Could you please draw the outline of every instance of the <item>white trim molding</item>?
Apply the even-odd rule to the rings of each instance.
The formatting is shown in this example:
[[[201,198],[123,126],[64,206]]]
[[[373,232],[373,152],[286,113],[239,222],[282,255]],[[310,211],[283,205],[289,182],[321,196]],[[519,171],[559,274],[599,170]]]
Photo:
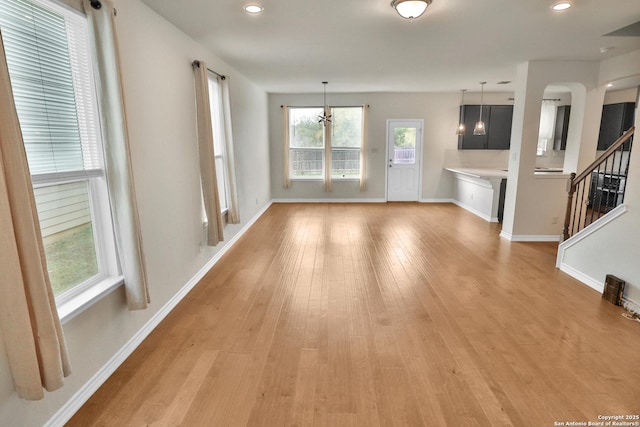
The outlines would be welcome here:
[[[386,203],[386,200],[382,198],[283,198],[279,199],[273,199],[271,203]]]
[[[455,203],[454,199],[452,198],[421,198],[418,203]]]
[[[626,310],[635,313],[640,314],[640,303],[625,297],[622,298],[623,302],[623,305]]]
[[[559,269],[563,272],[567,274],[577,280],[581,282],[600,293],[602,293],[604,289],[604,283],[601,282],[565,264]]]
[[[497,223],[498,222],[498,218],[496,217],[492,217],[476,209],[457,200],[453,200],[452,203],[459,207],[468,211],[488,222],[493,222]]]
[[[606,215],[592,223],[576,234],[561,243],[558,248],[558,252],[556,264],[556,267],[562,269],[562,265],[564,265],[564,258],[566,250],[569,248],[597,231],[627,212],[629,208],[624,204],[618,206],[606,214]]]
[[[557,268],[595,290],[602,293],[604,288],[604,282],[587,275],[564,262],[566,250],[596,232],[628,211],[628,208],[624,204],[618,206],[601,218],[586,227],[575,235],[559,244],[556,262]],[[630,305],[635,306],[636,309],[640,309],[640,306],[635,302],[627,300]]]
[[[558,242],[562,239],[560,235],[514,235],[503,230],[501,230],[500,237],[504,238],[510,241],[517,242]]]
[[[143,341],[177,305],[199,282],[207,273],[221,258],[271,206],[272,202],[268,202],[263,208],[250,219],[234,237],[229,240],[167,303],[153,315],[151,319],[132,336],[127,343],[102,366],[95,375],[76,392],[46,423],[44,427],[55,427],[64,425],[116,370],[133,352]]]

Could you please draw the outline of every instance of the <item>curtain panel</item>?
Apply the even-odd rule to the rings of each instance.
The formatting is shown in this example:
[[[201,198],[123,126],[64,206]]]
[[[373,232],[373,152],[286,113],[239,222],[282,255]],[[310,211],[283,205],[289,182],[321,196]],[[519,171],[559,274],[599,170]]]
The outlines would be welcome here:
[[[207,236],[207,246],[214,246],[224,239],[223,232],[223,225],[216,174],[214,144],[209,93],[208,82],[208,73],[206,65],[203,61],[196,60],[192,64],[194,75],[195,84],[197,132],[199,152],[201,184],[205,211],[208,219]]]
[[[115,237],[121,268],[124,276],[128,306],[130,310],[145,309],[150,301],[149,297],[144,263],[142,243],[130,156],[128,133],[121,79],[117,38],[114,20],[115,11],[111,0],[94,1],[84,0],[84,8],[88,19],[96,66],[96,81],[105,155],[105,163],[112,214],[115,227]]]
[[[65,341],[48,275],[31,180],[8,72],[2,39],[0,33],[0,124],[0,213],[0,263],[3,271],[0,277],[0,322],[15,387],[19,397],[30,400],[38,400],[44,397],[43,387],[50,392],[63,386],[63,377],[70,375],[71,371]]]
[[[362,136],[360,155],[360,166],[359,189],[360,192],[366,191],[367,185],[366,167],[368,138],[368,105],[362,105],[362,123],[361,138]]]
[[[325,192],[332,192],[332,139],[332,127],[327,121],[323,122],[324,136],[324,151],[325,155],[324,166],[324,174]],[[324,110],[324,115],[327,116],[331,114],[331,108],[325,105]]]
[[[290,188],[291,181],[290,176],[290,168],[289,161],[290,163],[289,139],[290,135],[289,134],[290,131],[289,126],[289,107],[283,104],[282,109],[282,113],[283,138],[283,163],[283,187],[286,189]]]
[[[224,126],[226,161],[226,165],[228,174],[228,193],[229,204],[227,221],[232,224],[239,224],[240,220],[235,163],[234,146],[232,128],[231,111],[229,89],[229,77],[224,77],[221,82],[222,94],[222,106]]]

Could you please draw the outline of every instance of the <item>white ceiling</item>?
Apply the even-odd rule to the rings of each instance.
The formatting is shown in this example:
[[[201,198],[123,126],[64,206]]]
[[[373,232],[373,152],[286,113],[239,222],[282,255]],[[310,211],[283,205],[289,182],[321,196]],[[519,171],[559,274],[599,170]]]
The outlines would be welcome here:
[[[553,12],[550,8],[552,0],[434,0],[423,16],[411,22],[403,19],[392,9],[389,0],[250,0],[244,2],[237,0],[141,0],[269,93],[322,92],[321,81],[329,81],[329,92],[454,91],[461,89],[479,90],[479,81],[487,81],[486,91],[513,90],[513,85],[495,85],[499,81],[515,79],[516,65],[529,60],[576,60],[597,61],[640,49],[640,37],[607,37],[603,35],[640,21],[640,0],[574,0],[574,7],[564,12]],[[242,6],[249,2],[261,4],[265,11],[256,17],[245,13]],[[609,53],[600,53],[603,47],[613,48]]]

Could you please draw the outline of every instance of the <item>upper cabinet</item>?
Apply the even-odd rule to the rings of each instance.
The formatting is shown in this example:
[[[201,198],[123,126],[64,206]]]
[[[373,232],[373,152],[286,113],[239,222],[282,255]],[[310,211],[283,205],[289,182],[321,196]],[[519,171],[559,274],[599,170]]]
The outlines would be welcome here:
[[[627,130],[632,127],[634,123],[635,103],[631,102],[608,104],[603,106],[601,122],[597,148],[599,150],[605,150],[623,134]]]
[[[513,106],[509,105],[487,105],[483,106],[482,115],[482,119],[485,123],[486,131],[486,135],[481,136],[473,135],[473,130],[479,118],[480,109],[480,105],[464,105],[460,107],[460,121],[466,125],[466,134],[458,136],[458,149],[484,149],[505,150],[509,150],[511,133],[513,113]]]

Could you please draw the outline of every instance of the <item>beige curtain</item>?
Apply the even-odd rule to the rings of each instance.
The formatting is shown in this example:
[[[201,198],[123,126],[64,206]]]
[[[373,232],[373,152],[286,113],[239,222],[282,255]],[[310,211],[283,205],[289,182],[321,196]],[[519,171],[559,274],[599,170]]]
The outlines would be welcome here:
[[[227,221],[232,224],[239,224],[240,220],[235,165],[234,146],[232,130],[231,111],[229,89],[229,77],[224,77],[221,82],[222,96],[222,107],[224,124],[225,146],[225,157],[228,174],[228,196],[229,204]]]
[[[144,264],[142,244],[130,158],[128,134],[120,74],[118,46],[114,20],[114,9],[111,0],[101,0],[101,8],[94,8],[89,0],[83,0],[94,48],[98,100],[100,107],[102,133],[105,150],[105,162],[111,207],[115,228],[116,243],[125,283],[128,306],[131,310],[147,308],[149,298]]]
[[[283,140],[283,175],[284,179],[283,186],[286,189],[290,188],[290,184],[291,182],[290,177],[289,138],[289,110],[288,106],[284,105],[282,107],[283,120],[282,122],[284,139]]]
[[[325,155],[325,168],[324,172],[325,192],[332,192],[332,170],[331,165],[332,161],[331,138],[331,134],[332,126],[328,123],[324,121],[324,133]],[[331,111],[330,107],[325,106],[324,114],[325,116],[329,115]]]
[[[360,166],[359,189],[361,192],[366,191],[367,180],[366,171],[367,150],[368,134],[368,105],[362,105],[362,129],[361,133],[362,137],[361,145],[360,158]]]
[[[0,34],[0,263],[2,271],[0,275],[0,321],[9,363],[17,393],[23,399],[36,400],[44,398],[43,387],[50,392],[63,386],[63,378],[71,373],[65,342],[48,276],[30,175],[9,79],[2,39]]]
[[[207,67],[203,61],[194,61],[192,65],[194,70],[197,117],[197,129],[200,163],[201,184],[206,215],[208,219],[207,236],[207,246],[214,246],[224,239],[223,234],[223,226],[216,175],[214,145],[209,96]]]

